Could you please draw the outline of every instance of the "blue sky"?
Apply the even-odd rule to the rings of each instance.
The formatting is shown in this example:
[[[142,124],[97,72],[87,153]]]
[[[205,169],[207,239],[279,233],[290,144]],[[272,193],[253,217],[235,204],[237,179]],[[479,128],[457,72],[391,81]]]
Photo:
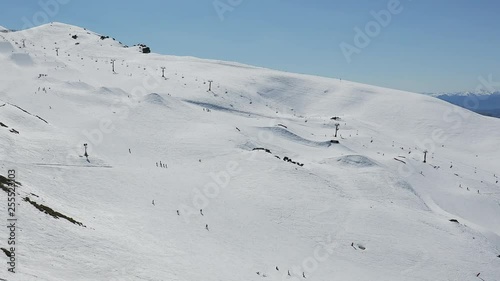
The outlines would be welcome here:
[[[494,81],[500,81],[500,23],[498,16],[500,1],[494,0],[356,0],[169,0],[133,1],[101,0],[17,0],[3,1],[0,13],[0,25],[13,29],[22,29],[28,21],[34,24],[42,23],[45,19],[39,15],[45,3],[55,2],[59,3],[56,13],[45,12],[49,21],[57,21],[85,27],[96,32],[112,36],[129,45],[145,43],[156,53],[193,56],[233,61],[293,72],[341,78],[364,83],[417,92],[432,92],[474,90],[479,83],[478,77],[492,75]],[[355,44],[356,26],[370,39],[368,44]],[[381,12],[391,15],[389,21],[377,21],[370,11]],[[343,41],[350,51],[357,50],[347,57],[340,47]],[[367,36],[366,26],[370,28]]]

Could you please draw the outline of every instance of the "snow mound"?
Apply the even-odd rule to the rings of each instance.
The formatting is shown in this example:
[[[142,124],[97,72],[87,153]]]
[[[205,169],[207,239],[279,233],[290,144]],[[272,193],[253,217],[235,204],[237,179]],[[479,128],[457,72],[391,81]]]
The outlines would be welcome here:
[[[157,105],[166,105],[165,99],[158,94],[156,93],[150,93],[152,94],[148,94],[144,99],[144,102]]]
[[[98,93],[104,95],[110,95],[123,96],[127,96],[127,94],[126,92],[119,88],[104,87],[100,87],[98,90]],[[83,84],[82,86],[84,86]]]
[[[29,54],[23,53],[12,53],[10,57],[13,62],[20,66],[30,66],[34,64],[33,60]]]
[[[304,145],[308,146],[317,147],[329,147],[333,144],[330,140],[326,141],[314,141],[306,139],[292,132],[287,129],[280,127],[264,127],[263,130],[269,131],[276,136],[279,136],[290,141]]]
[[[67,81],[66,83],[65,81],[65,86],[71,88],[75,90],[89,90],[93,89],[93,87],[87,83],[78,81]]]
[[[419,194],[416,191],[411,184],[407,182],[402,180],[398,180],[394,185],[402,189],[410,192],[417,196],[419,198],[420,198]]]
[[[212,103],[208,103],[204,102],[189,100],[184,100],[185,102],[199,106],[206,108],[211,110],[224,112],[228,113],[245,115],[252,114],[251,112],[244,111],[226,107]]]
[[[360,155],[346,155],[348,156],[343,156],[337,159],[337,162],[347,166],[351,166],[358,167],[362,168],[379,166],[376,162],[367,157]]]
[[[12,53],[14,50],[14,48],[11,43],[4,41],[0,41],[0,53]]]

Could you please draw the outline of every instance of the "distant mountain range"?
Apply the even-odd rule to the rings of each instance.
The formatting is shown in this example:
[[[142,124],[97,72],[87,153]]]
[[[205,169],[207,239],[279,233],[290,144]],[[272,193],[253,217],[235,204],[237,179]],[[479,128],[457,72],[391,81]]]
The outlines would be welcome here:
[[[478,93],[468,92],[446,93],[433,94],[427,93],[430,95],[451,103],[462,107],[478,113],[483,115],[495,117],[500,118],[500,91],[490,93],[486,93],[482,92]]]

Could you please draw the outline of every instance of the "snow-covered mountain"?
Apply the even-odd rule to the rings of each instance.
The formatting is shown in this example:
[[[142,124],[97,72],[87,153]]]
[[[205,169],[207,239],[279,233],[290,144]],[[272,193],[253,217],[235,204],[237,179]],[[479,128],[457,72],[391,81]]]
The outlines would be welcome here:
[[[455,93],[449,93],[429,94],[433,96],[451,103],[468,109],[481,114],[494,117],[500,117],[500,92],[491,92],[493,93],[479,92],[476,93],[472,92],[457,92]]]
[[[0,247],[6,249],[0,277],[10,280],[348,280],[500,280],[500,149],[500,120],[482,116],[432,97],[333,79],[287,73],[230,62],[142,53],[140,46],[127,48],[117,41],[76,26],[54,23],[24,31],[0,34],[0,184],[2,220],[8,225],[8,177],[15,169],[17,207],[14,258],[9,245],[10,229],[0,230]],[[7,272],[13,257],[16,273]],[[340,131],[335,139],[336,123]]]

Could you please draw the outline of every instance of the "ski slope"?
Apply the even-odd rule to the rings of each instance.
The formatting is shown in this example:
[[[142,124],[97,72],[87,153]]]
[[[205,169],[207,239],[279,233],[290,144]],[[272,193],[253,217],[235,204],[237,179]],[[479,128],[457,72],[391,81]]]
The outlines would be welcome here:
[[[138,46],[129,47],[83,28],[60,23],[52,23],[28,30],[0,34],[0,122],[6,126],[0,126],[0,175],[7,177],[7,170],[16,169],[17,191],[16,273],[9,273],[5,254],[0,276],[9,280],[65,281],[70,280],[367,280],[479,280],[500,280],[500,149],[500,120],[482,116],[432,97],[329,78],[293,74],[230,62],[141,53]],[[79,225],[42,212],[22,198],[42,204],[83,224]],[[1,191],[0,215],[7,221],[7,193]],[[7,248],[8,230],[4,229],[0,233],[0,247]],[[84,143],[88,144],[88,162],[84,156]],[[334,123],[341,124],[336,139]],[[424,151],[428,150],[427,163],[423,163]]]

